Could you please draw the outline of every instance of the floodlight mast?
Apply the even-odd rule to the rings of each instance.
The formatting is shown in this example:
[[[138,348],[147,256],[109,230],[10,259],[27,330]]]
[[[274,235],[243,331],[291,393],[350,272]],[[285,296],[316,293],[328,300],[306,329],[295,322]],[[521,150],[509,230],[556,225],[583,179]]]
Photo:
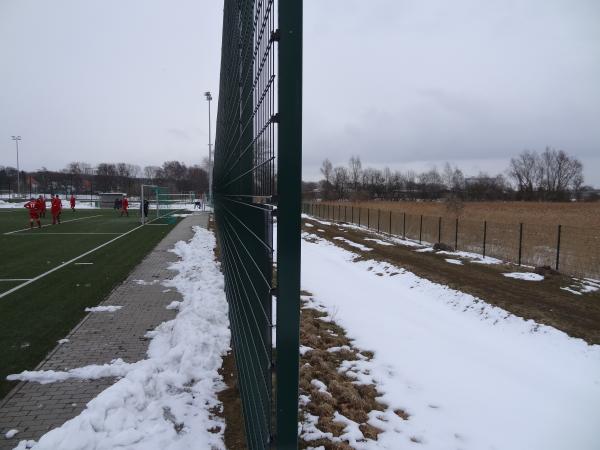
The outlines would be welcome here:
[[[211,107],[212,96],[209,90],[204,94],[208,103],[208,120],[209,142],[208,144],[209,148],[209,165],[208,169],[209,187],[209,201],[212,205],[212,178],[213,174],[212,161],[212,150],[211,127]]]
[[[22,140],[21,136],[16,136],[12,135],[12,140],[14,140],[16,144],[17,165],[17,193],[20,197],[20,178],[19,157],[19,141]]]

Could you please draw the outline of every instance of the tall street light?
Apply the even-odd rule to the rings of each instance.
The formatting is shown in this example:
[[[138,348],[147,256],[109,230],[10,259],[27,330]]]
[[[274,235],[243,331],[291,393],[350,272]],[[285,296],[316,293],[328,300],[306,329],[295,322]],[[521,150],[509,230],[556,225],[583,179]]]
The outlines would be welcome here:
[[[12,140],[14,140],[16,144],[17,160],[17,194],[20,195],[20,178],[19,157],[19,141],[22,140],[21,136],[12,136]]]
[[[208,169],[209,185],[209,200],[212,205],[212,178],[213,174],[212,159],[212,153],[211,130],[211,110],[210,105],[212,100],[212,96],[209,90],[204,94],[208,103],[208,117],[209,143],[208,142],[209,149],[209,165]]]

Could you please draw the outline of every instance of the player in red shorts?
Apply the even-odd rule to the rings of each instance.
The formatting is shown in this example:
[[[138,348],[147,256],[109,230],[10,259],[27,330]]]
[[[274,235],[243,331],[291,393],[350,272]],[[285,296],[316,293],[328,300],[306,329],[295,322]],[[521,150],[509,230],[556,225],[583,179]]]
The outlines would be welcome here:
[[[51,200],[51,212],[53,221],[53,225],[57,223],[60,224],[60,216],[62,208],[62,203],[60,198],[58,194],[53,198]]]
[[[76,200],[75,196],[72,194],[70,198],[70,206],[72,211],[75,212],[75,208]]]
[[[40,218],[44,216],[45,206],[43,198],[40,194],[36,200],[35,201],[36,203],[36,207],[38,214]]]
[[[122,200],[122,204],[121,215],[122,217],[125,213],[128,218],[128,201],[127,197],[125,197]]]
[[[32,197],[29,202],[28,202],[23,206],[29,210],[30,226],[31,229],[33,229],[33,224],[34,220],[37,222],[38,228],[41,228],[41,224],[39,216],[39,202],[37,201]]]
[[[40,217],[46,218],[45,217],[45,216],[47,208],[45,195],[41,195],[39,198],[41,201],[41,206]]]

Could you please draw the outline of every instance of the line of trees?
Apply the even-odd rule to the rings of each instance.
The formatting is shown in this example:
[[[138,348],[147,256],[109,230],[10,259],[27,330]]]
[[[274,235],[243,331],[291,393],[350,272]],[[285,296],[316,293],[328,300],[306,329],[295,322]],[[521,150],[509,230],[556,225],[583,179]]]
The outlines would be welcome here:
[[[71,162],[63,169],[59,171],[54,171],[44,168],[31,172],[21,171],[19,175],[22,193],[67,193],[84,194],[100,192],[124,192],[130,195],[139,195],[141,184],[155,184],[167,187],[171,193],[192,191],[200,193],[208,190],[208,179],[207,164],[187,166],[184,162],[174,161],[166,161],[160,166],[146,166],[142,169],[139,165],[124,163],[100,163],[96,167],[84,162]],[[0,192],[17,192],[17,170],[12,167],[0,166]]]
[[[323,179],[317,183],[304,182],[304,197],[319,197],[329,200],[358,200],[381,199],[393,200],[404,199],[410,200],[423,199],[433,200],[445,197],[450,197],[466,200],[530,200],[565,201],[574,198],[581,198],[585,192],[593,192],[591,187],[583,185],[583,167],[580,161],[561,150],[547,148],[541,153],[526,150],[516,157],[511,159],[509,167],[503,174],[490,175],[482,172],[475,176],[468,177],[456,166],[446,163],[441,171],[435,168],[419,173],[412,171],[393,171],[387,167],[383,169],[363,168],[360,157],[356,156],[351,157],[347,166],[334,166],[328,159],[324,160],[320,169]]]

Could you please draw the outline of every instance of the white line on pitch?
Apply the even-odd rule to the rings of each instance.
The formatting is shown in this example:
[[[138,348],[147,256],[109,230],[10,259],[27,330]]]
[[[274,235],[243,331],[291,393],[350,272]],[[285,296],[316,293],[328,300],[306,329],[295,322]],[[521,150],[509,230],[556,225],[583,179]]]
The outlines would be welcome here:
[[[54,235],[119,235],[124,233],[112,232],[55,232],[43,232],[39,233],[19,234],[14,234],[14,236],[33,236]]]
[[[90,216],[73,219],[64,221],[61,221],[61,224],[75,221],[84,220],[97,217],[101,217],[103,215],[92,215],[94,216]],[[24,231],[28,231],[32,228],[25,228],[23,229],[17,230],[9,232],[4,233],[4,235],[8,235]],[[51,224],[47,224],[40,227],[43,228],[50,226],[54,226]]]
[[[78,262],[74,263],[74,265],[92,265],[95,263],[91,262]]]
[[[23,283],[14,287],[6,292],[0,293],[0,299],[30,284],[80,259],[108,245],[140,228],[146,225],[140,225],[136,227],[86,252],[54,268],[31,279],[30,279]]]

